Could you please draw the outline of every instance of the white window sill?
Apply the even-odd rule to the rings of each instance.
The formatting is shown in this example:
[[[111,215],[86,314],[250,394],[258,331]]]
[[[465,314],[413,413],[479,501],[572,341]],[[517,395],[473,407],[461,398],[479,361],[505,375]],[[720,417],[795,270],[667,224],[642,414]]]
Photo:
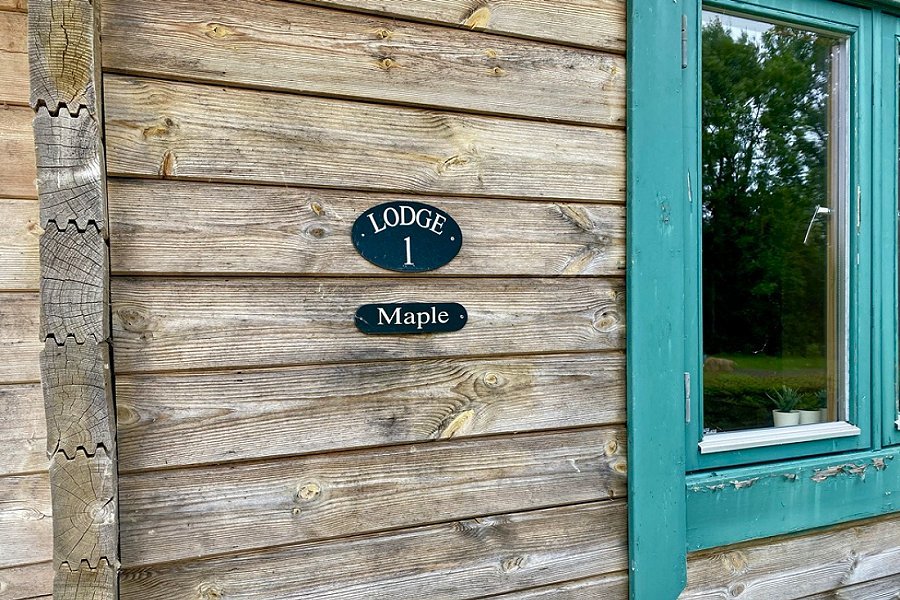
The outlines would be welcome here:
[[[708,454],[747,449],[820,440],[856,436],[862,432],[859,428],[846,422],[836,422],[785,427],[707,434],[699,444],[700,454]],[[900,419],[897,426],[900,427]]]
[[[899,417],[895,423],[897,429],[900,430],[900,419]]]

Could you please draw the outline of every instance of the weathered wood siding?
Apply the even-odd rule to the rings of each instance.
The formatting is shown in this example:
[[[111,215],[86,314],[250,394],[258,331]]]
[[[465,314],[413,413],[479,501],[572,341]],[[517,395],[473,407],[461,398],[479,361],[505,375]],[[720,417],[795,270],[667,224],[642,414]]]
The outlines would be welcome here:
[[[226,598],[622,598],[627,592],[624,405],[625,117],[624,0],[500,1],[494,11],[466,9],[467,2],[348,2],[103,0],[103,52],[119,454],[122,599]],[[384,201],[405,199],[432,203],[451,213],[464,230],[465,244],[455,261],[436,272],[404,277],[377,269],[355,254],[349,228],[362,210]],[[359,304],[403,300],[459,301],[469,310],[469,325],[455,335],[364,337],[352,323]]]
[[[46,447],[46,427],[38,358],[42,347],[39,340],[39,275],[38,246],[41,233],[35,180],[36,170],[29,91],[26,1],[0,1],[0,156],[0,255],[0,458],[0,600],[47,599],[52,592],[53,570],[51,562],[53,545],[52,516]]]
[[[897,600],[900,596],[900,517],[890,516],[867,521],[852,523],[822,531],[770,540],[763,540],[733,547],[700,552],[688,558],[688,586],[681,600],[708,600],[724,598],[739,598],[749,600]]]

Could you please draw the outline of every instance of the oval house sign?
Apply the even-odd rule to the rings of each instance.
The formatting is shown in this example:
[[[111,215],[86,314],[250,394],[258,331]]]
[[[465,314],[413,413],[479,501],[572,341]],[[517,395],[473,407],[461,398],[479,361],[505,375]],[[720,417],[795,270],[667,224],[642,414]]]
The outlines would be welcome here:
[[[367,210],[355,222],[352,229],[352,241],[359,253],[368,261],[385,269],[401,272],[423,272],[438,269],[453,260],[462,247],[462,233],[460,227],[450,215],[435,207],[421,203],[408,201],[399,201],[381,204]]]

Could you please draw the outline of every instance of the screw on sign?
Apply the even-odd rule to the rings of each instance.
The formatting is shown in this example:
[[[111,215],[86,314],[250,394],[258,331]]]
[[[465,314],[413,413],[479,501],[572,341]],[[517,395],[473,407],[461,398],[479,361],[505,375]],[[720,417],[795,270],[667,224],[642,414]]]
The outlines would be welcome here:
[[[373,264],[385,269],[400,272],[424,272],[437,269],[447,264],[455,258],[462,246],[462,232],[455,220],[447,213],[433,206],[411,201],[398,201],[381,204],[369,209],[357,218],[352,229],[352,241],[360,255]]]

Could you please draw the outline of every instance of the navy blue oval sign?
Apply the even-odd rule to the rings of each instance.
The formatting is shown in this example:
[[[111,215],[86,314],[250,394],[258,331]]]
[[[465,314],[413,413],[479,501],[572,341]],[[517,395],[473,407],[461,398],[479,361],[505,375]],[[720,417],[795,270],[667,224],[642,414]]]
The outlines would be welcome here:
[[[358,329],[365,334],[417,334],[458,331],[464,327],[468,319],[467,311],[462,305],[455,303],[405,303],[401,304],[370,304],[361,306],[356,312],[355,321]]]
[[[447,213],[433,206],[411,201],[397,201],[378,205],[364,212],[355,222],[352,229],[352,241],[359,253],[368,261],[385,269],[401,272],[422,272],[434,270],[449,263],[460,251],[462,244],[462,232],[455,220]]]

